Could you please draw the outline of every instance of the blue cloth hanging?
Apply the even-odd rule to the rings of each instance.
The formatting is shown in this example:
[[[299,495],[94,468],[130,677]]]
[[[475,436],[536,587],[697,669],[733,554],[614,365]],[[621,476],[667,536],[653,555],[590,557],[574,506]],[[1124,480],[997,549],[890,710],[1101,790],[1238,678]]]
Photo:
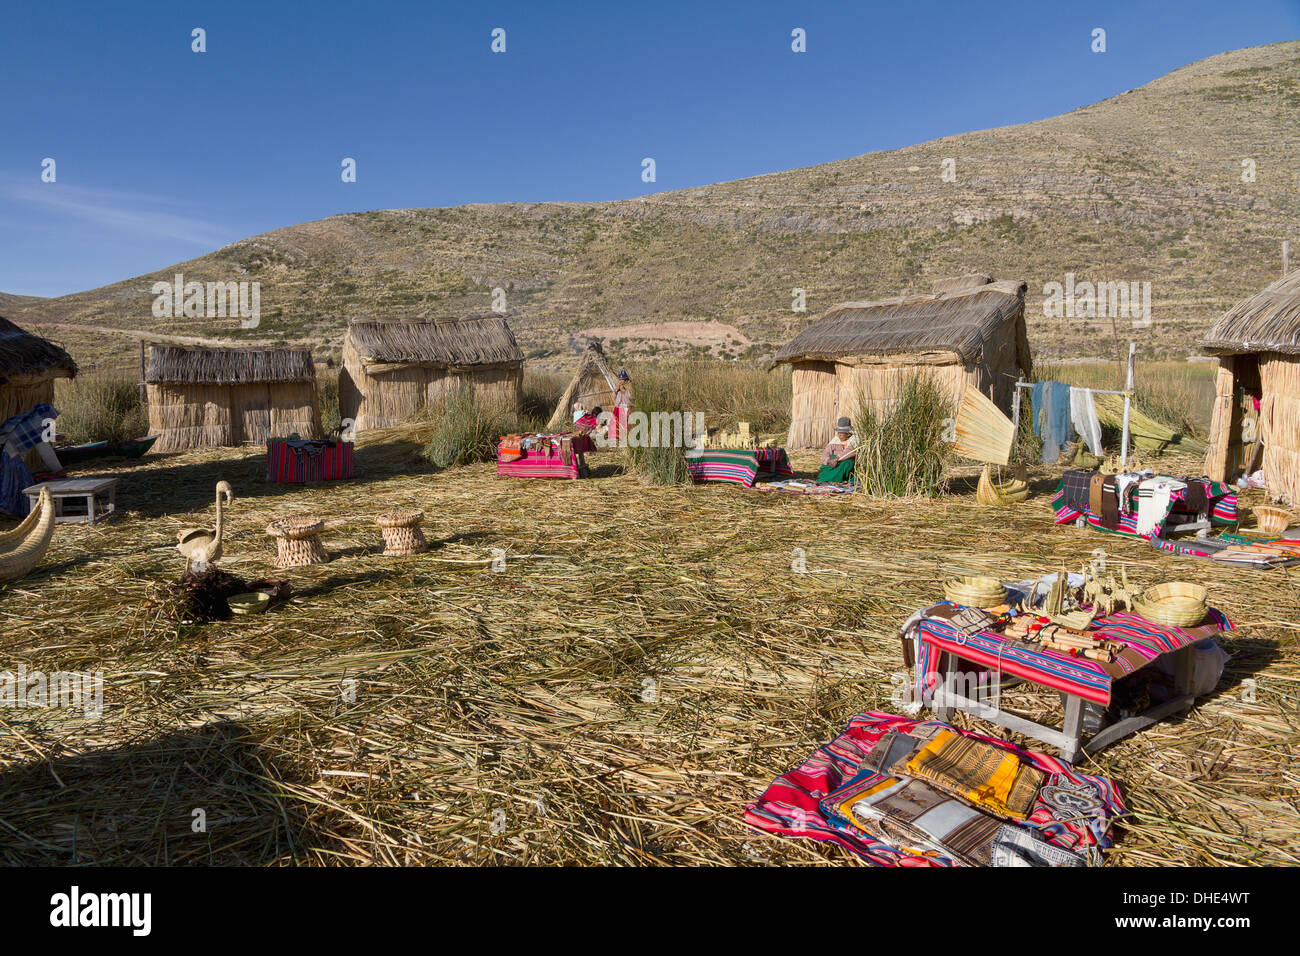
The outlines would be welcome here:
[[[1034,434],[1042,440],[1040,460],[1046,463],[1054,463],[1061,455],[1061,446],[1073,436],[1070,403],[1071,389],[1069,385],[1055,381],[1035,382],[1032,392]]]

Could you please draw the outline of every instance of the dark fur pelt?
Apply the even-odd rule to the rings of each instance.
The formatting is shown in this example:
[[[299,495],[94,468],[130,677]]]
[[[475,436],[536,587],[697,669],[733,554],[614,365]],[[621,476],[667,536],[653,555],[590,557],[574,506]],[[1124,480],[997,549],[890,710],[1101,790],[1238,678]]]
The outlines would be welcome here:
[[[186,594],[188,611],[196,622],[230,619],[232,615],[227,599],[232,595],[248,591],[249,587],[243,580],[216,567],[210,567],[202,572],[187,571],[181,575],[180,583]]]

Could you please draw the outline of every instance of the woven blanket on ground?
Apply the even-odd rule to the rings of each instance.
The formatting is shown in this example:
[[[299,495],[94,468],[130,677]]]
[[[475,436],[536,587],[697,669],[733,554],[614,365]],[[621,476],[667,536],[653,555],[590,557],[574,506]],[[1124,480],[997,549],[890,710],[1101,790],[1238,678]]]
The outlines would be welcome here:
[[[944,601],[926,612],[917,629],[916,666],[916,690],[928,700],[938,685],[941,654],[949,653],[970,662],[1104,705],[1110,705],[1113,683],[1133,673],[1165,654],[1188,646],[1234,626],[1221,612],[1211,608],[1204,623],[1195,627],[1185,628],[1154,624],[1128,611],[1097,620],[1093,625],[1097,635],[1126,645],[1110,662],[1076,658],[1029,643],[1006,638],[989,630],[965,635],[940,615],[954,606]]]
[[[1290,567],[1300,563],[1300,554],[1291,557],[1261,553],[1253,555],[1243,550],[1237,550],[1241,542],[1232,536],[1233,540],[1217,538],[1179,540],[1153,539],[1151,543],[1160,550],[1175,554],[1234,566],[1251,568]],[[1259,539],[1256,543],[1266,546],[1271,543],[1266,539]]]
[[[1106,778],[1082,774],[1056,758],[942,724],[873,712],[854,717],[840,735],[774,781],[744,812],[748,825],[772,833],[834,843],[879,866],[951,866],[959,862],[953,858],[912,854],[887,841],[880,833],[827,811],[822,802],[853,780],[861,764],[888,733],[914,734],[929,729],[952,730],[1006,750],[1047,776],[1025,825],[1054,846],[1079,853],[1101,851],[1110,846],[1112,822],[1127,811],[1116,787]]]
[[[851,483],[834,483],[818,482],[801,479],[789,479],[767,482],[760,482],[753,486],[756,490],[782,492],[787,493],[820,496],[838,495],[852,493],[855,489]]]
[[[748,488],[759,478],[778,477],[792,478],[793,472],[785,448],[761,448],[757,449],[693,449],[686,452],[687,467],[693,482],[721,481],[738,483]]]
[[[595,444],[588,435],[553,435],[543,436],[529,435],[526,442],[516,442],[498,446],[497,476],[502,477],[577,479],[579,472],[579,461],[577,456],[595,450]]]
[[[347,442],[304,441],[300,442],[270,441],[267,445],[267,481],[274,483],[297,483],[315,481],[347,479],[353,477],[353,463],[354,443]]]
[[[1023,765],[1013,754],[952,732],[945,732],[923,747],[905,764],[908,776],[925,781],[940,790],[971,802],[998,816],[1022,820],[1031,812],[1034,799],[1043,781],[1043,774],[1034,768]]]
[[[1117,527],[1113,529],[1104,527],[1102,515],[1094,513],[1090,507],[1080,508],[1071,504],[1073,493],[1068,489],[1065,478],[1059,483],[1051,504],[1055,513],[1054,524],[1064,524],[1073,522],[1082,515],[1090,526],[1098,530],[1144,538],[1162,537],[1171,515],[1176,522],[1193,519],[1196,515],[1183,512],[1179,506],[1187,499],[1190,490],[1199,499],[1202,489],[1208,504],[1208,516],[1212,523],[1232,524],[1238,521],[1238,498],[1228,485],[1203,479],[1180,479],[1187,487],[1170,491],[1170,506],[1162,517],[1154,523],[1152,534],[1139,534],[1137,511],[1119,510]]]
[[[1025,827],[1005,823],[936,788],[922,780],[900,776],[889,776],[866,770],[820,803],[828,817],[868,833],[878,833],[890,844],[910,854],[974,866],[1085,866],[1085,856],[1050,844]]]

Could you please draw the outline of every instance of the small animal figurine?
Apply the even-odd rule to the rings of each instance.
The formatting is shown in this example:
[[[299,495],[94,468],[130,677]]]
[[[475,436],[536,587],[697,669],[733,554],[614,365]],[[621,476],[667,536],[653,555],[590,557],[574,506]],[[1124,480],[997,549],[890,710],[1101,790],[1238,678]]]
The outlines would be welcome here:
[[[216,483],[216,520],[214,529],[198,527],[185,529],[179,532],[177,549],[186,559],[186,571],[197,570],[201,572],[206,570],[208,566],[216,563],[222,555],[222,537],[224,528],[223,507],[223,494],[227,504],[233,503],[233,493],[231,487],[225,480]]]

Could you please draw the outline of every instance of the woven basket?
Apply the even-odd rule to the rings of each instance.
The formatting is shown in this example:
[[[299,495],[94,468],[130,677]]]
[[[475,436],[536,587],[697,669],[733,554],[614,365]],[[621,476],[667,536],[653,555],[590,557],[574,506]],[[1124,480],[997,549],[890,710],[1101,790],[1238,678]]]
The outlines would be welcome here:
[[[1168,582],[1148,589],[1133,601],[1133,610],[1140,616],[1155,623],[1173,626],[1189,626],[1199,624],[1206,617],[1208,592],[1203,586],[1184,582]]]
[[[267,534],[276,538],[277,548],[276,567],[294,567],[329,562],[329,556],[319,538],[324,525],[323,520],[307,517],[293,517],[274,520],[266,527]]]
[[[1257,506],[1252,510],[1256,520],[1257,529],[1262,533],[1271,535],[1284,533],[1294,519],[1291,513],[1282,509],[1265,506]]]
[[[998,606],[1006,601],[1006,589],[997,579],[988,577],[963,577],[946,580],[944,584],[944,594],[946,599],[955,603],[967,606],[983,608]]]
[[[381,529],[384,540],[382,554],[396,556],[417,554],[427,550],[427,545],[420,526],[424,516],[422,511],[399,511],[377,515],[374,520]]]

